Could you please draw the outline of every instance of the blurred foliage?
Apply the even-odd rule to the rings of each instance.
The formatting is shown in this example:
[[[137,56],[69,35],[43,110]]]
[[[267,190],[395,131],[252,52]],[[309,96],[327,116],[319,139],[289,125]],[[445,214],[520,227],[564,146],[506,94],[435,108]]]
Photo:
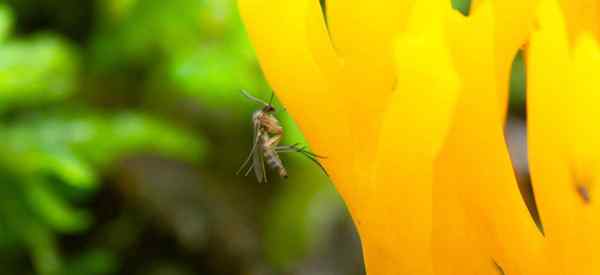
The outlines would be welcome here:
[[[155,77],[160,78],[161,84],[170,86],[173,90],[189,95],[205,106],[216,108],[227,107],[239,102],[239,91],[241,86],[262,96],[267,96],[268,86],[262,78],[258,67],[234,5],[234,0],[215,1],[211,0],[177,0],[165,2],[134,0],[108,0],[102,2],[101,13],[107,16],[100,24],[99,33],[93,36],[94,46],[92,53],[96,70],[103,71],[132,66],[137,66],[156,71]]]
[[[332,185],[325,189],[322,184],[328,182],[323,174],[318,181],[307,182],[300,179],[311,176],[307,175],[303,177],[297,176],[289,181],[289,185],[275,201],[267,215],[267,231],[265,237],[267,256],[274,265],[284,269],[290,266],[307,253],[306,251],[322,242],[322,235],[318,231],[331,227],[335,224],[335,217],[339,216],[344,208],[336,198],[337,194]],[[297,215],[297,213],[305,213],[308,215]],[[279,232],[286,232],[285,236]]]
[[[78,64],[76,52],[62,39],[48,35],[41,35],[23,40],[9,40],[0,45],[0,112],[19,107],[28,107],[63,100],[74,93],[76,86],[77,69]]]
[[[251,114],[261,106],[240,96],[242,88],[265,100],[273,95],[262,75],[236,9],[235,0],[181,0],[165,1],[139,0],[9,0],[0,4],[0,190],[0,274],[76,275],[145,274],[275,274],[281,272],[303,274],[307,270],[327,271],[331,274],[362,274],[360,250],[352,225],[337,194],[317,166],[298,155],[283,156],[291,177],[285,184],[272,175],[270,185],[257,185],[251,176],[245,179],[234,174],[251,146]],[[279,117],[286,130],[285,143],[305,142],[299,129],[275,98]],[[349,253],[335,252],[339,236],[348,240]]]
[[[6,4],[2,3],[1,5],[0,3],[0,41],[4,41],[10,34],[12,30],[13,26],[13,22],[14,18],[13,17],[12,10]]]

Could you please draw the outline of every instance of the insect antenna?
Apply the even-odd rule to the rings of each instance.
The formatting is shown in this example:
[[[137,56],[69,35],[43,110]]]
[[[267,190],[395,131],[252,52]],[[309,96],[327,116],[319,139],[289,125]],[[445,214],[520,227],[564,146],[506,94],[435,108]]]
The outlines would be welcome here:
[[[272,92],[269,102],[269,106],[270,104],[271,106],[274,99],[274,92]]]
[[[262,100],[255,97],[250,94],[246,91],[245,90],[241,90],[242,95],[243,95],[247,98],[258,103],[266,106],[270,105],[270,103],[268,104]]]

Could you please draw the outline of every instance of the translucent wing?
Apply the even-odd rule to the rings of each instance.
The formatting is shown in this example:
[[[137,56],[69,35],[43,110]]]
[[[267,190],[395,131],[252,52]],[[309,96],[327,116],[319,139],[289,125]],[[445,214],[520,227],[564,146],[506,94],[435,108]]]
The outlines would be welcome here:
[[[253,145],[250,153],[245,161],[238,171],[238,175],[249,163],[251,159],[252,162],[246,171],[244,176],[248,176],[253,169],[259,183],[266,181],[266,170],[264,166],[264,159],[262,147],[260,143],[262,138],[262,134],[263,134],[260,130],[260,122],[254,121]]]
[[[267,182],[266,177],[266,171],[264,163],[264,157],[263,155],[261,146],[258,146],[259,148],[253,157],[253,166],[255,174],[259,183]]]
[[[264,155],[262,146],[260,144],[263,138],[263,133],[260,132],[260,129],[257,129],[256,139],[256,149],[254,154],[253,155],[253,162],[252,166],[255,174],[259,183],[262,183],[267,181],[265,165],[264,160]]]

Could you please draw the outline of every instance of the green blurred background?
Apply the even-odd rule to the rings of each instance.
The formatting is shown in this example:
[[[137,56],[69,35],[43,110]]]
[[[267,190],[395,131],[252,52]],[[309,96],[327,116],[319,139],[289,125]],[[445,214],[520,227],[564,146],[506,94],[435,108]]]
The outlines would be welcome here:
[[[270,184],[258,184],[253,178],[234,175],[251,146],[251,113],[260,106],[240,96],[243,88],[264,99],[271,95],[243,29],[233,0],[178,0],[164,1],[142,0],[13,0],[0,3],[0,205],[0,274],[76,275],[140,274],[161,275],[217,274],[363,274],[358,240],[342,203],[324,175],[309,161],[294,155],[285,157],[291,176],[285,183],[273,176]],[[302,141],[302,135],[283,111],[279,115],[287,130],[286,143]]]
[[[290,171],[290,178],[282,182],[272,175],[270,184],[258,184],[253,177],[244,178],[234,175],[251,147],[251,113],[259,107],[239,94],[243,88],[262,98],[267,98],[272,94],[263,77],[236,10],[235,0],[88,0],[8,0],[0,4],[0,274],[77,275],[142,274],[159,275],[218,274],[364,274],[360,243],[342,202],[328,180],[314,164],[300,156],[290,155],[283,158]],[[522,108],[524,73],[520,57],[516,64],[511,107]],[[284,111],[279,116],[287,130],[285,143],[303,142],[302,135]],[[468,11],[469,1],[453,0],[455,7]]]

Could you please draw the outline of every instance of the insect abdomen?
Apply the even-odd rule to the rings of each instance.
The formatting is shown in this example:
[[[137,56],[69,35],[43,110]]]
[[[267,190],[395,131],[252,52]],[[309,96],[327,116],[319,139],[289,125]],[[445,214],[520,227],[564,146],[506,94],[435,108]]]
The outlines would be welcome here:
[[[287,172],[281,160],[277,154],[272,150],[265,150],[264,153],[267,165],[273,169],[277,170],[279,174],[282,178],[287,178]]]

